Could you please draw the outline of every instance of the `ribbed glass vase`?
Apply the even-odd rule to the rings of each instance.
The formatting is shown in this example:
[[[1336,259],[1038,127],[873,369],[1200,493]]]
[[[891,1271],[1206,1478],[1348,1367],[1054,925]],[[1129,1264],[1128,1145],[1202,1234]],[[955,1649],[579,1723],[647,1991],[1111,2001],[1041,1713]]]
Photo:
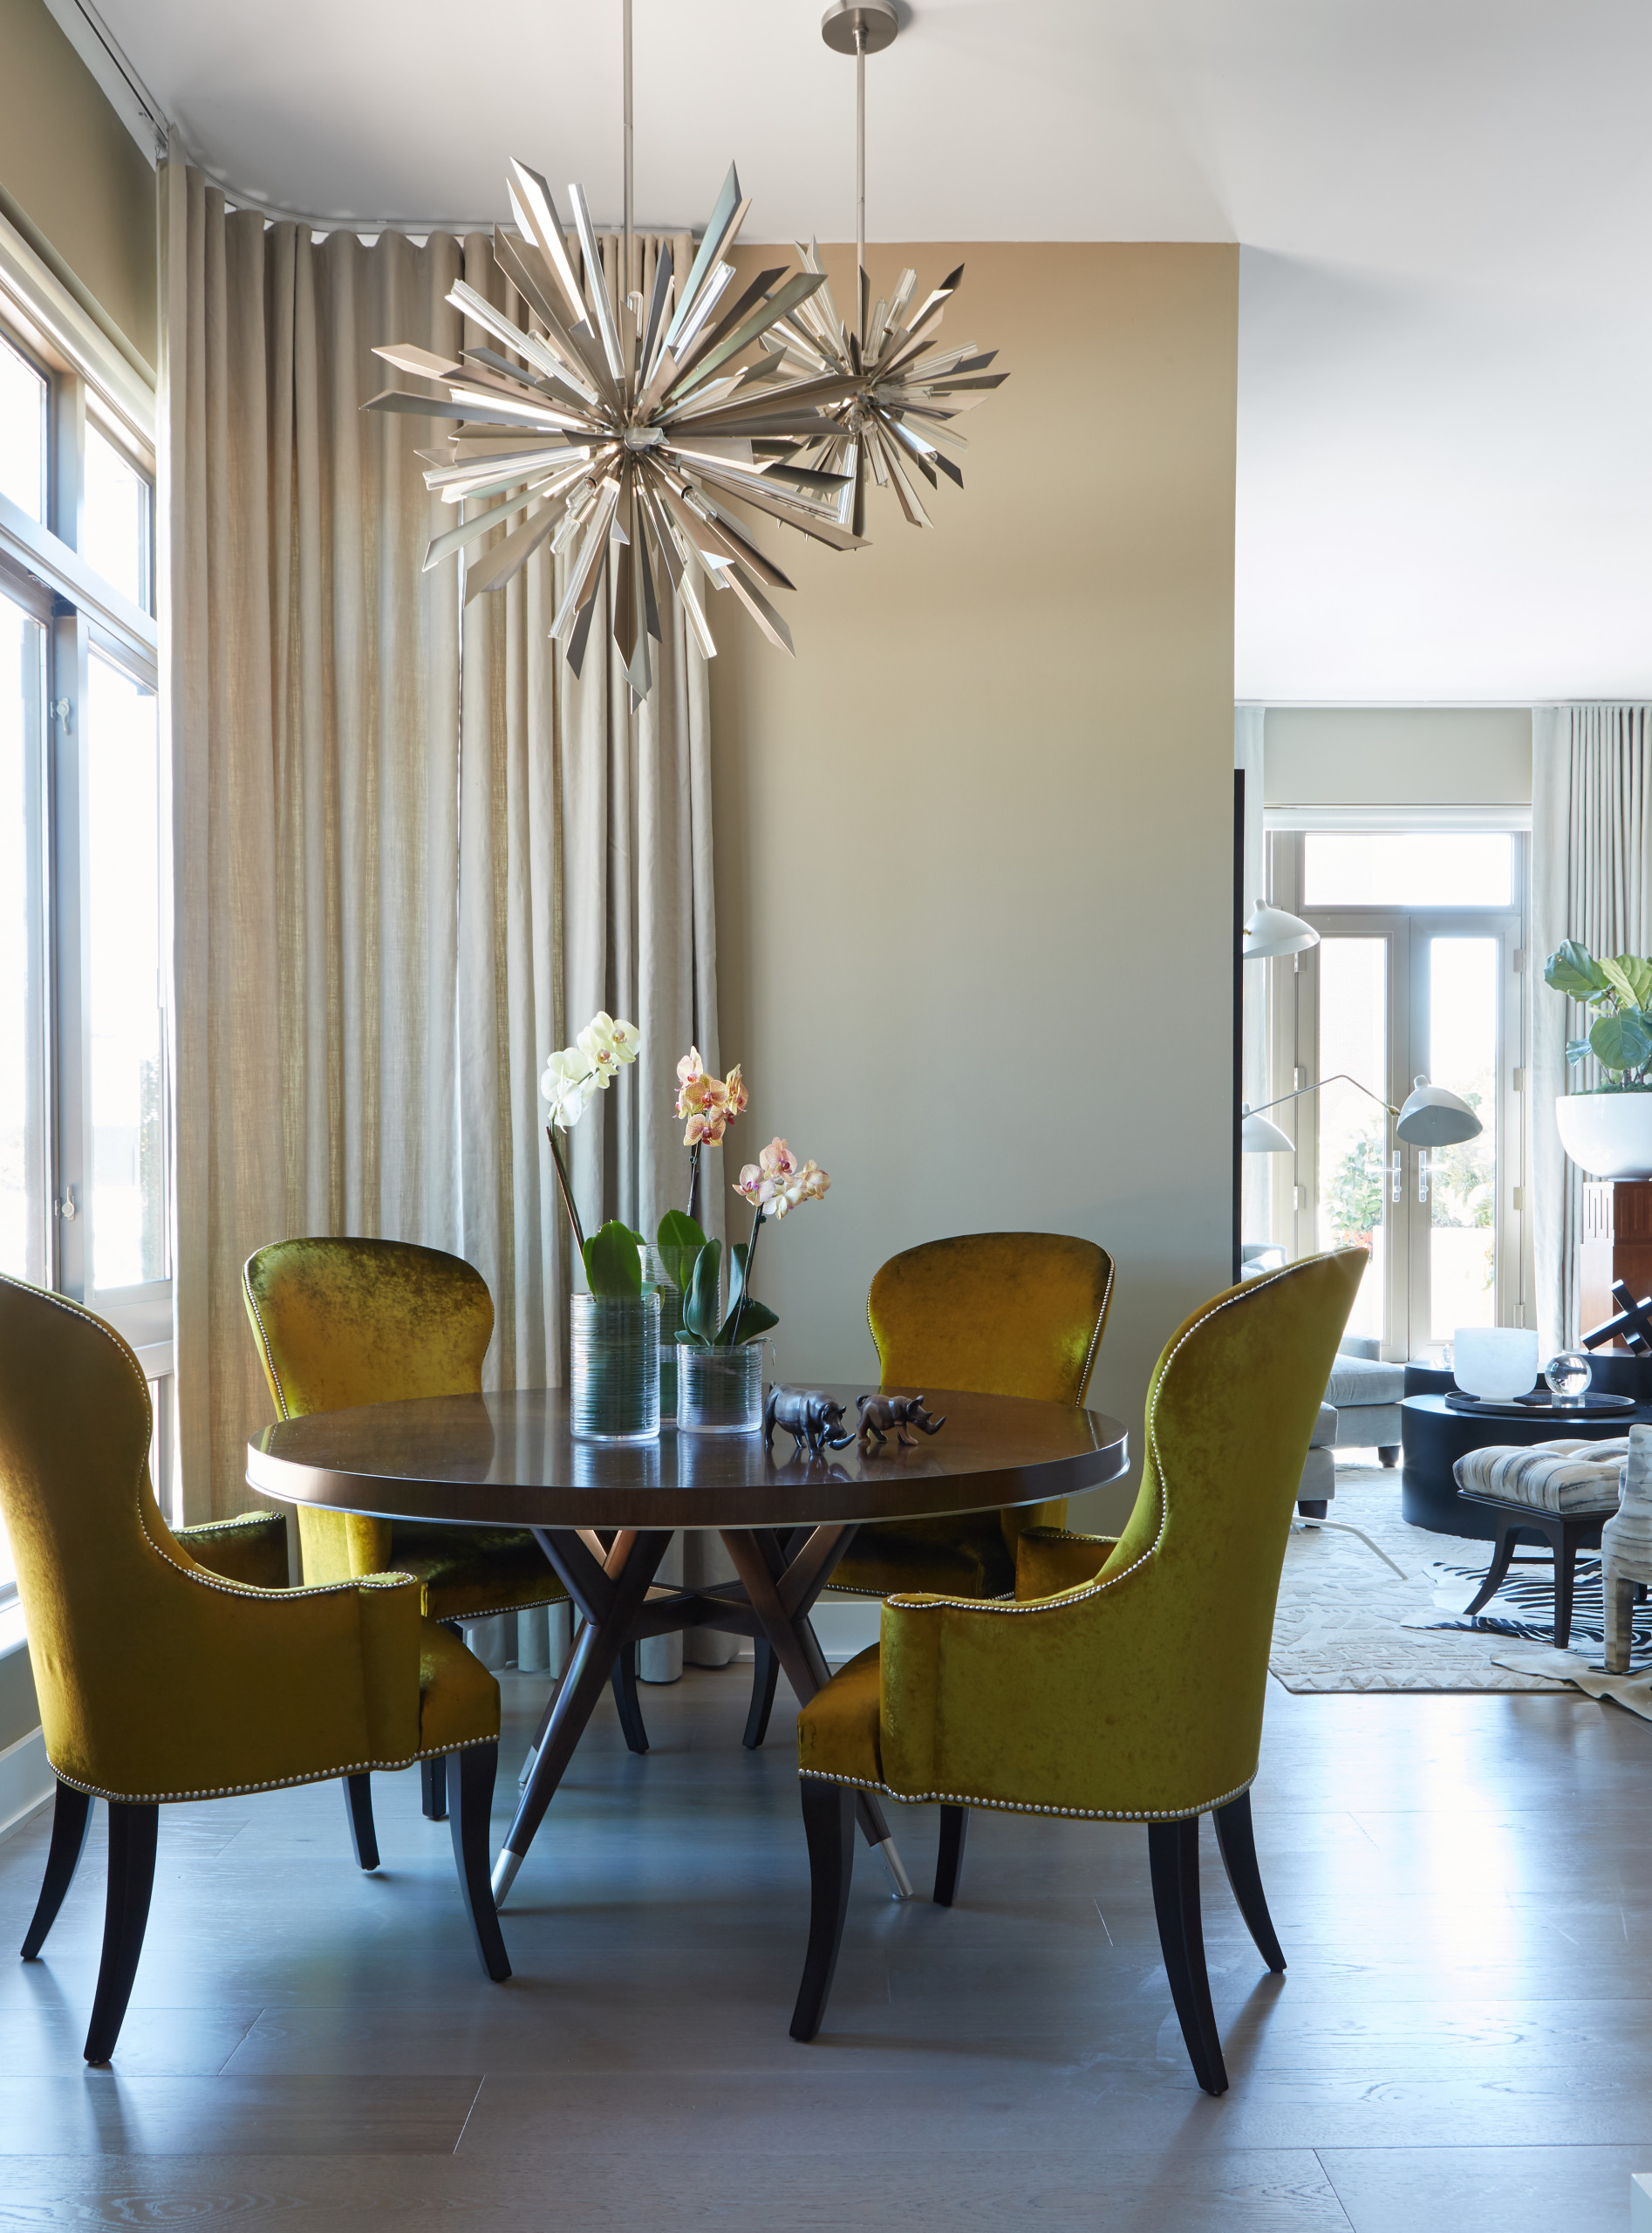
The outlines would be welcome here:
[[[757,1340],[729,1348],[710,1349],[690,1343],[677,1344],[677,1429],[679,1434],[728,1435],[761,1431],[762,1418],[764,1341]]]
[[[659,1430],[659,1340],[661,1301],[657,1290],[647,1289],[637,1299],[577,1294],[570,1298],[570,1431],[577,1438],[606,1442],[644,1442],[657,1439]]]
[[[659,1413],[662,1428],[673,1424],[677,1408],[677,1378],[676,1348],[681,1329],[682,1296],[670,1276],[659,1250],[644,1243],[639,1247],[645,1291],[652,1288],[659,1294],[661,1309],[659,1336]]]

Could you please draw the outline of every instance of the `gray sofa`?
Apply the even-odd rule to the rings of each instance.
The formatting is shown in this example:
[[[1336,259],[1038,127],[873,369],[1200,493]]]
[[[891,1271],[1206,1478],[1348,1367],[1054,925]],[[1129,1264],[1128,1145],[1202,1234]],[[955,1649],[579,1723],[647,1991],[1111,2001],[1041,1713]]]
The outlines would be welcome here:
[[[1376,1339],[1346,1336],[1339,1353],[1316,1422],[1298,1492],[1298,1511],[1303,1517],[1323,1519],[1335,1492],[1335,1449],[1376,1446],[1382,1465],[1393,1467],[1399,1457],[1404,1366],[1381,1361]]]

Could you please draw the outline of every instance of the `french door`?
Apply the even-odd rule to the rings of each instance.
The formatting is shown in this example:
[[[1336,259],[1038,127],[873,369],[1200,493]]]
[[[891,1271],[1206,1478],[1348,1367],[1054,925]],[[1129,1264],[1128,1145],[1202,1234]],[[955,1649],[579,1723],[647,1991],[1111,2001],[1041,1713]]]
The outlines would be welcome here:
[[[1294,1256],[1353,1242],[1369,1246],[1373,1256],[1348,1331],[1379,1341],[1384,1356],[1422,1356],[1451,1341],[1457,1326],[1522,1323],[1526,1286],[1522,1212],[1521,913],[1517,908],[1303,907],[1321,940],[1298,958],[1276,1011],[1274,1093],[1345,1073],[1355,1082],[1334,1082],[1294,1103],[1296,1155],[1276,1159],[1274,1231],[1289,1235]],[[1484,1129],[1475,1140],[1430,1151],[1402,1144],[1380,1102],[1401,1107],[1419,1076],[1448,1088],[1474,1106]]]

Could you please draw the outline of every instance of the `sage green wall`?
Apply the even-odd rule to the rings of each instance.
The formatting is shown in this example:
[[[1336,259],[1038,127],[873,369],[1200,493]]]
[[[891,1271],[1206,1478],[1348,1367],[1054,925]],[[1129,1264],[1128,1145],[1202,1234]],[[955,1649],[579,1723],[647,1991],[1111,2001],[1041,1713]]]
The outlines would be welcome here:
[[[87,295],[150,368],[158,362],[155,174],[41,0],[0,0],[0,205],[35,247]]]
[[[763,541],[799,586],[778,598],[796,638],[795,662],[763,643],[726,592],[711,600],[720,654],[712,666],[722,1059],[745,1062],[754,1104],[720,1153],[724,1182],[776,1131],[831,1172],[832,1192],[766,1233],[756,1290],[777,1310],[782,1374],[872,1382],[864,1298],[880,1260],[928,1237],[994,1228],[1062,1230],[1096,1239],[1116,1255],[1119,1283],[1090,1400],[1129,1421],[1136,1457],[1150,1366],[1181,1317],[1228,1280],[1231,1260],[1232,618],[1237,250],[1205,245],[932,243],[871,250],[874,297],[911,262],[925,288],[962,260],[966,278],[942,338],[998,347],[1008,383],[966,418],[966,488],[925,492],[934,529],[908,528],[885,494],[873,494],[870,550],[840,555],[773,531]],[[839,304],[853,251],[827,251]]]

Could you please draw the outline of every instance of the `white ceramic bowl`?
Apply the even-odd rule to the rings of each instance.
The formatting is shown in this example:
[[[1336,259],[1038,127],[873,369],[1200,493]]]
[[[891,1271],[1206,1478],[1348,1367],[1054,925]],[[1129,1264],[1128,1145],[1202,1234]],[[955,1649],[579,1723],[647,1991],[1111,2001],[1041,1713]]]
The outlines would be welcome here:
[[[1652,1092],[1628,1092],[1573,1094],[1556,1097],[1556,1126],[1566,1153],[1587,1173],[1599,1179],[1635,1180],[1652,1178]]]
[[[1492,1327],[1458,1327],[1453,1335],[1453,1375],[1458,1390],[1468,1395],[1505,1401],[1531,1392],[1537,1376],[1539,1359],[1538,1335],[1534,1329]]]

